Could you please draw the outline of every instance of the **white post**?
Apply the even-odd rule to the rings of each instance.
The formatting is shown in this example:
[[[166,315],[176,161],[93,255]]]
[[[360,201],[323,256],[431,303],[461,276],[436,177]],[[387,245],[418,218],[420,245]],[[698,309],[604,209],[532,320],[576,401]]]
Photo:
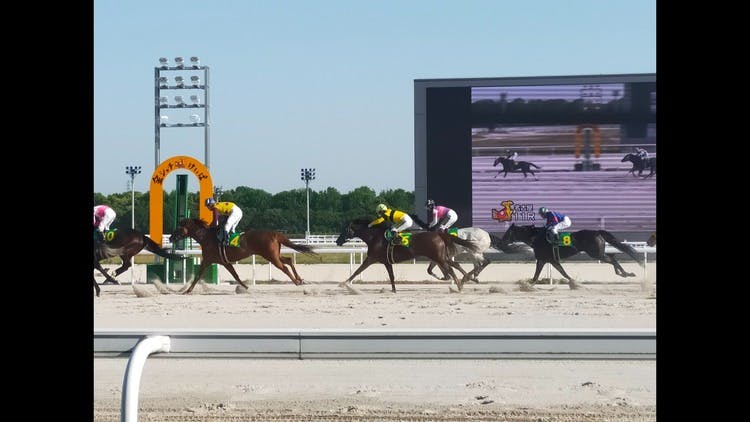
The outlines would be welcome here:
[[[139,387],[143,368],[146,360],[150,354],[158,352],[169,352],[171,347],[171,341],[169,336],[148,336],[136,344],[130,357],[125,372],[123,382],[121,404],[121,422],[138,422],[138,405]]]

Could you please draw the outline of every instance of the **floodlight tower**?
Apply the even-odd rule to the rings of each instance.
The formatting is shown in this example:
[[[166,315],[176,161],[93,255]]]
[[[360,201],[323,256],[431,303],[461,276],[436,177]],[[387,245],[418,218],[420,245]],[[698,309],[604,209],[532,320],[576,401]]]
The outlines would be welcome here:
[[[159,66],[155,67],[155,156],[155,169],[160,165],[160,133],[162,128],[187,127],[204,127],[204,165],[210,169],[210,117],[209,94],[209,67],[201,65],[198,56],[191,56],[189,65],[185,65],[183,57],[175,57],[173,66],[169,66],[169,61],[166,57],[159,58]],[[197,111],[203,110],[202,117],[199,113],[189,114],[189,122],[181,121],[185,115],[177,115],[177,121],[171,123],[166,111],[172,109],[179,109]],[[170,104],[168,95],[162,95],[162,91],[183,92],[184,89],[189,91],[190,105],[185,101],[186,95],[173,95],[174,103]],[[170,72],[178,72],[182,74],[173,77],[174,83],[170,83],[170,78],[165,75]],[[189,76],[189,82],[185,79]],[[201,102],[201,93],[203,98]]]
[[[301,180],[305,181],[307,197],[307,228],[305,236],[306,240],[309,238],[310,232],[310,228],[309,199],[309,182],[315,179],[315,168],[302,168],[301,171]]]

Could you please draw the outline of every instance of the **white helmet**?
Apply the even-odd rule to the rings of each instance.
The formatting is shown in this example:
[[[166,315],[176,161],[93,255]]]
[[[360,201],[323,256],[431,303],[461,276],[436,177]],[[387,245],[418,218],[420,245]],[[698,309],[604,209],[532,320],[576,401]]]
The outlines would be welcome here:
[[[387,210],[388,209],[387,206],[381,203],[376,208],[376,213],[378,213],[378,214]]]

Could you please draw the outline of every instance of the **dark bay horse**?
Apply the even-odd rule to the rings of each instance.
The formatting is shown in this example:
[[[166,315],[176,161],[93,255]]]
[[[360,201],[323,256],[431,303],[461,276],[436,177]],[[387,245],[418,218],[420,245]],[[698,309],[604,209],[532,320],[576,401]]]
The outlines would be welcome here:
[[[651,233],[647,241],[647,246],[652,247],[656,246],[656,233],[655,231]]]
[[[460,245],[456,245],[455,254],[448,257],[452,259],[460,255],[468,255],[472,262],[474,268],[468,272],[470,280],[479,283],[477,278],[479,274],[491,261],[484,256],[484,252],[490,247],[491,241],[489,233],[478,227],[470,227],[466,228],[461,228],[457,229],[457,234],[459,238],[469,240],[475,243],[477,250],[473,251]],[[410,214],[415,224],[425,230],[431,230],[428,223],[421,220],[417,214]],[[443,273],[442,279],[432,272],[437,265],[433,260],[427,268],[427,272],[434,277],[443,280],[450,280],[449,274]]]
[[[632,246],[622,243],[606,230],[581,230],[571,233],[572,241],[572,246],[559,246],[559,258],[564,259],[583,251],[593,258],[613,265],[616,274],[622,277],[632,277],[636,274],[625,271],[616,259],[614,255],[605,253],[606,244],[609,243],[635,260],[640,266],[644,267],[643,257],[638,254]],[[532,247],[536,260],[536,268],[533,278],[533,283],[537,282],[540,272],[546,263],[551,263],[570,283],[570,289],[579,287],[570,276],[566,273],[553,253],[553,247],[546,239],[546,228],[532,225],[519,226],[512,223],[500,241],[505,245],[516,242],[522,242]]]
[[[281,256],[280,251],[282,245],[299,252],[313,256],[318,256],[310,246],[296,244],[290,241],[288,237],[282,233],[269,230],[249,230],[241,233],[237,247],[228,245],[225,249],[225,261],[217,239],[217,228],[210,228],[207,223],[197,218],[187,218],[180,221],[175,230],[170,237],[170,242],[174,242],[190,236],[201,245],[202,255],[201,265],[188,289],[184,293],[189,294],[208,266],[214,263],[220,264],[225,267],[239,284],[246,288],[246,284],[241,281],[231,262],[235,262],[255,254],[264,258],[287,275],[295,285],[302,285],[303,281],[298,274],[291,258]],[[291,272],[287,267],[291,267]]]
[[[494,178],[496,178],[501,172],[505,173],[503,177],[506,177],[508,172],[522,172],[525,178],[527,177],[527,173],[530,173],[537,180],[538,180],[534,172],[531,168],[532,167],[539,169],[540,167],[530,162],[524,161],[516,161],[502,156],[498,156],[494,161],[493,166],[497,166],[499,163],[503,165],[503,169],[498,171]]]
[[[122,229],[107,231],[103,242],[94,242],[94,269],[98,270],[105,278],[104,284],[121,284],[114,278],[131,267],[131,259],[145,248],[146,250],[164,258],[175,259],[184,259],[185,257],[174,254],[163,248],[143,233],[134,229],[126,228]],[[122,262],[121,266],[115,270],[113,277],[101,266],[100,262],[105,259],[115,257],[119,257]],[[94,285],[98,297],[100,290],[95,280]]]
[[[345,225],[336,241],[337,245],[341,246],[349,239],[358,237],[368,245],[367,257],[364,261],[346,281],[342,282],[339,286],[351,285],[351,281],[369,266],[375,263],[381,263],[386,267],[390,280],[393,293],[396,291],[392,262],[401,262],[420,256],[428,258],[436,263],[442,271],[450,275],[460,291],[463,287],[463,282],[468,276],[458,263],[454,262],[450,258],[455,252],[456,244],[465,247],[475,252],[477,247],[472,241],[460,239],[442,232],[419,231],[411,232],[410,246],[394,245],[392,249],[392,255],[388,251],[389,244],[384,235],[388,227],[383,224],[368,227],[369,219],[355,219]],[[464,275],[460,282],[452,268],[457,269]]]
[[[650,173],[644,177],[652,177],[656,172],[656,157],[651,157],[644,161],[638,154],[628,153],[622,158],[621,162],[625,162],[628,161],[632,163],[632,167],[627,173],[632,173],[635,178],[637,170],[638,172],[637,176],[642,176],[643,171],[650,168]]]

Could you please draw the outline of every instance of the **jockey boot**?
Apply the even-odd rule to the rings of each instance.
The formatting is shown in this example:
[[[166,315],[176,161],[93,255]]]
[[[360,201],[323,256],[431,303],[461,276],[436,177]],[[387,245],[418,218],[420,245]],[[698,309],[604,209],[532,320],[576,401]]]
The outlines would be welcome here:
[[[395,245],[399,245],[401,244],[401,240],[399,235],[397,231],[393,230],[390,230],[390,234],[389,239],[391,244]]]
[[[217,240],[220,246],[226,246],[228,243],[228,235],[223,227],[219,227],[217,231]]]

